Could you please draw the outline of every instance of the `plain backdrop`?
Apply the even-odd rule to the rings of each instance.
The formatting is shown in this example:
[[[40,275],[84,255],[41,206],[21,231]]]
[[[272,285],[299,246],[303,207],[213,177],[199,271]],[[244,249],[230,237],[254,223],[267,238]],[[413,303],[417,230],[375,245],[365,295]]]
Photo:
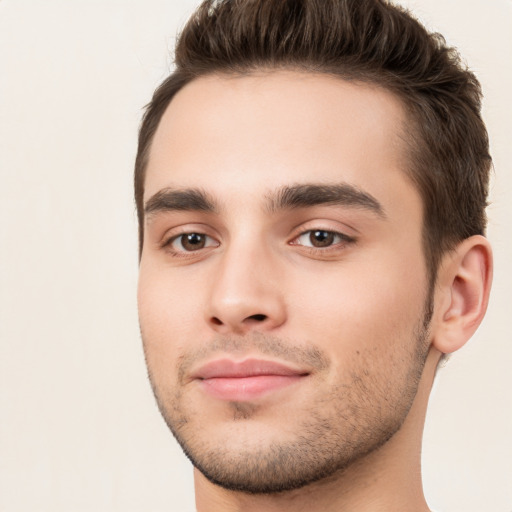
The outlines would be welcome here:
[[[194,511],[192,470],[158,414],[146,377],[136,313],[137,250],[135,212],[132,197],[132,173],[137,131],[143,108],[156,86],[171,70],[174,38],[197,2],[185,0],[0,0],[0,510],[7,512]],[[424,485],[429,505],[438,512],[512,512],[512,338],[510,333],[512,276],[512,142],[512,0],[412,0],[406,3],[430,29],[442,32],[450,44],[456,45],[482,82],[485,95],[484,108],[495,165],[491,197],[489,235],[495,250],[495,280],[489,312],[477,334],[439,373],[431,399],[424,439]]]

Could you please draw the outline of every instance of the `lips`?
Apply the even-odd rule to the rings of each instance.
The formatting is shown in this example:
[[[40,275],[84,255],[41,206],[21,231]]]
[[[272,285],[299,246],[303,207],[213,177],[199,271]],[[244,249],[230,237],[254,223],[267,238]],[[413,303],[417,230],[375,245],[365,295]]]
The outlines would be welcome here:
[[[296,383],[308,375],[308,372],[284,364],[266,360],[250,359],[238,362],[227,359],[220,359],[206,364],[193,374],[193,378],[198,381],[203,391],[212,396],[221,400],[240,401],[246,401],[255,399]]]

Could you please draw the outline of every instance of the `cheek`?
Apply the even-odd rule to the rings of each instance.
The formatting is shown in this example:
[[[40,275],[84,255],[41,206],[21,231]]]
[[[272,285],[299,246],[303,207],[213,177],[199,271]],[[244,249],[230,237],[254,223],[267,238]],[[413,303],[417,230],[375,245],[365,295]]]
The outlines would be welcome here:
[[[203,318],[201,300],[196,293],[191,292],[197,288],[195,284],[186,285],[172,278],[172,276],[161,270],[154,270],[149,266],[141,264],[138,289],[138,304],[139,320],[146,358],[151,371],[155,372],[160,370],[168,372],[170,367],[174,368],[176,360],[186,347],[190,347],[199,337]],[[195,332],[195,336],[190,335]]]
[[[307,276],[302,275],[300,281],[302,285],[295,295],[299,298],[292,309],[306,338],[328,350],[334,358],[344,359],[349,355],[353,355],[362,350],[374,352],[379,351],[392,350],[409,341],[423,315],[426,285],[426,281],[421,258],[415,258],[415,265],[411,260],[403,259],[399,261],[383,258],[381,253],[381,259],[374,261],[363,261],[326,269]],[[290,281],[299,280],[296,275]]]

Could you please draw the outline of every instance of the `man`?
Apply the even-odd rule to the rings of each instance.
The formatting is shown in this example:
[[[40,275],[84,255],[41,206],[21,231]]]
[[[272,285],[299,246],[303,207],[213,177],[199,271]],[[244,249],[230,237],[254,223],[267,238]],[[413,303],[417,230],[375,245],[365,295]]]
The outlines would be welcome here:
[[[439,359],[463,346],[479,325],[487,307],[492,271],[491,249],[484,235],[490,157],[486,131],[480,116],[480,87],[475,77],[461,66],[456,53],[401,9],[380,0],[228,0],[204,2],[183,30],[176,49],[176,70],[157,90],[141,125],[135,175],[140,235],[139,315],[148,371],[162,415],[194,466],[197,511],[429,511],[421,486],[420,459],[422,429],[430,390]]]

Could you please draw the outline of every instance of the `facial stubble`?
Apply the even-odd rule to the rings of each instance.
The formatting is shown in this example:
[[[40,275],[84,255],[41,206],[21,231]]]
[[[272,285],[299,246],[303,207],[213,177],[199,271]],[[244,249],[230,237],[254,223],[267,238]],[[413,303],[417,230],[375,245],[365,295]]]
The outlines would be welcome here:
[[[432,302],[429,296],[423,317],[413,331],[409,352],[390,354],[389,361],[379,362],[388,370],[394,367],[406,368],[399,382],[391,382],[385,372],[373,374],[366,369],[372,366],[359,351],[348,379],[330,388],[329,392],[317,397],[295,427],[293,436],[285,440],[277,436],[252,447],[245,445],[231,449],[231,441],[237,442],[226,433],[225,441],[216,443],[202,434],[201,423],[210,421],[190,406],[183,384],[187,369],[196,361],[216,353],[244,353],[251,348],[264,356],[276,357],[315,368],[319,379],[329,370],[330,360],[318,347],[298,348],[278,338],[257,333],[247,338],[219,338],[206,348],[179,359],[175,373],[176,383],[170,387],[157,386],[148,363],[149,376],[159,408],[165,421],[192,464],[210,481],[224,488],[254,494],[270,494],[293,490],[326,478],[343,471],[383,445],[399,430],[405,420],[416,395],[428,352],[430,319],[432,314]],[[231,413],[229,424],[248,424],[258,419],[259,405],[243,402],[226,403]]]

